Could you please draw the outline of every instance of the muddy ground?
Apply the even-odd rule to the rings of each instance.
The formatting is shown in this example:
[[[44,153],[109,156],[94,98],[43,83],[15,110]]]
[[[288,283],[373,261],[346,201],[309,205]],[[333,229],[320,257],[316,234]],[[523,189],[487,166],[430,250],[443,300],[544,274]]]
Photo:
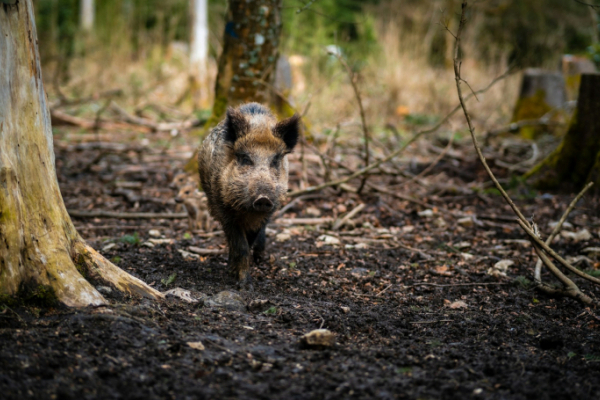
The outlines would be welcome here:
[[[226,255],[194,256],[189,247],[224,249],[224,236],[199,232],[189,235],[185,219],[137,219],[73,218],[78,230],[93,246],[119,266],[163,292],[177,287],[189,290],[197,302],[189,303],[172,297],[161,303],[133,298],[101,287],[112,306],[77,310],[41,306],[33,301],[0,310],[0,397],[4,399],[330,399],[335,398],[434,399],[600,399],[600,321],[598,309],[587,308],[571,299],[551,298],[533,290],[530,283],[536,258],[502,199],[486,186],[483,172],[465,144],[463,156],[440,162],[427,176],[428,186],[418,180],[404,187],[398,186],[407,178],[376,174],[371,180],[436,207],[432,208],[371,191],[360,196],[347,192],[323,191],[322,197],[303,200],[286,211],[285,218],[335,218],[363,202],[366,206],[352,224],[332,233],[328,225],[270,225],[267,260],[252,269],[254,292],[239,289],[226,272]],[[174,151],[103,150],[88,146],[75,147],[58,143],[56,147],[59,180],[68,209],[131,212],[178,212],[167,185],[188,154]],[[587,257],[578,266],[595,271],[600,265],[589,247],[600,246],[597,202],[590,198],[578,205],[555,248],[563,255]],[[517,184],[511,192],[528,217],[533,214],[543,233],[549,233],[548,223],[558,220],[571,197],[533,192]],[[306,348],[298,343],[302,335],[321,327],[337,335],[334,347]],[[228,307],[214,306],[214,296],[223,291],[235,291]],[[428,164],[406,162],[395,167],[416,173]],[[600,299],[600,288],[576,280],[587,294]],[[501,260],[514,261],[505,271],[492,269]],[[587,229],[592,237],[567,237]],[[463,215],[478,215],[476,220],[466,221]],[[505,178],[506,170],[496,169]]]

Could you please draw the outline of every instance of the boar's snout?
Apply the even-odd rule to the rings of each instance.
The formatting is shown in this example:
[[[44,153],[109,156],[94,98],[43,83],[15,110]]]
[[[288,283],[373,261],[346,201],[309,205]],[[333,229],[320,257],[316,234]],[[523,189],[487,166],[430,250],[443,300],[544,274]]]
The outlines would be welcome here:
[[[274,206],[273,202],[266,196],[262,195],[257,198],[253,203],[253,207],[255,211],[262,212],[269,212],[273,210]]]
[[[176,203],[183,203],[184,200],[182,198],[178,197],[176,197],[175,200]]]

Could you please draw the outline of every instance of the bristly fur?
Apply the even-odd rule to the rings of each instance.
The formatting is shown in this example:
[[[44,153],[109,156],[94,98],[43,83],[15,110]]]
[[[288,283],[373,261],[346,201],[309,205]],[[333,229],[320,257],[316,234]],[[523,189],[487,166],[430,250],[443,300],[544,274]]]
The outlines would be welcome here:
[[[229,247],[229,266],[240,281],[249,279],[250,249],[254,250],[255,259],[259,257],[264,247],[266,225],[273,214],[285,200],[287,191],[288,171],[288,161],[285,155],[292,151],[298,140],[300,117],[296,115],[278,123],[275,117],[268,108],[257,103],[249,103],[236,108],[229,108],[225,119],[210,132],[201,145],[198,156],[199,170],[202,187],[206,193],[209,209],[214,218],[221,222]]]

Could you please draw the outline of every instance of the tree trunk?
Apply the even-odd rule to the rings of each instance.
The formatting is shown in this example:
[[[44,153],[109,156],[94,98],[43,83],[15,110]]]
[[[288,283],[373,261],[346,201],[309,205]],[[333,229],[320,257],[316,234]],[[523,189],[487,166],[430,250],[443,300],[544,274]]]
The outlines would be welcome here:
[[[95,4],[94,0],[80,0],[80,25],[83,30],[88,32],[92,30],[94,25],[95,15]]]
[[[218,63],[218,72],[215,90],[215,99],[210,123],[216,124],[223,116],[228,105],[235,106],[244,102],[253,101],[264,103],[269,100],[269,88],[272,74],[274,74],[278,56],[278,47],[282,24],[281,14],[282,0],[230,0],[224,35],[224,47]]]
[[[0,296],[15,295],[22,291],[32,290],[38,293],[44,293],[68,306],[82,306],[103,304],[107,302],[82,274],[89,279],[109,284],[117,289],[154,298],[162,298],[162,294],[111,264],[86,244],[77,233],[66,211],[56,177],[50,116],[43,87],[33,10],[31,0],[20,0],[15,5],[0,5]]]
[[[523,75],[519,97],[513,113],[512,122],[539,119],[552,110],[562,107],[567,100],[566,95],[565,82],[561,73],[536,69],[527,69]],[[533,139],[541,132],[539,128],[528,126],[520,129],[521,136],[528,139]]]
[[[527,178],[533,181],[534,185],[541,189],[557,189],[569,191],[579,191],[587,182],[592,181],[596,183],[596,192],[600,183],[600,119],[597,114],[600,109],[600,74],[582,74],[577,106],[567,132],[558,148],[545,159],[526,174]]]
[[[192,0],[192,10],[191,15],[192,19],[191,26],[190,51],[190,75],[191,89],[193,104],[195,109],[207,108],[209,99],[208,76],[208,4],[208,0]]]
[[[283,0],[229,0],[229,7],[226,18],[223,50],[219,58],[214,101],[211,116],[205,125],[201,135],[218,124],[224,116],[228,105],[234,106],[251,101],[266,103],[271,99],[272,88],[271,79],[274,75],[278,57],[278,47],[282,24],[281,8]],[[185,172],[198,173],[197,150],[184,167]]]

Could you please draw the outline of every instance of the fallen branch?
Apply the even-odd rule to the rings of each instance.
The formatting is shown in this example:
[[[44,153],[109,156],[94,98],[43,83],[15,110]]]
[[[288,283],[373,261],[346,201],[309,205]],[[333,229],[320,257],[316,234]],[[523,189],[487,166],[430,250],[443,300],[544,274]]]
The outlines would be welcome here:
[[[144,118],[133,115],[128,112],[113,101],[110,105],[111,109],[121,116],[124,121],[134,125],[136,125],[148,128],[154,132],[169,131],[177,131],[186,130],[196,126],[200,126],[202,121],[196,118],[192,118],[181,122],[157,122]]]
[[[365,208],[365,204],[361,203],[343,217],[338,219],[333,225],[332,230],[335,231],[339,230],[342,226],[343,226],[352,218]]]
[[[129,219],[182,219],[187,218],[187,213],[133,213],[121,212],[99,211],[90,211],[68,210],[68,214],[72,217],[81,218],[106,218]]]
[[[201,248],[193,246],[189,246],[188,249],[190,252],[201,255],[214,255],[225,254],[227,253],[227,249],[209,249]]]

